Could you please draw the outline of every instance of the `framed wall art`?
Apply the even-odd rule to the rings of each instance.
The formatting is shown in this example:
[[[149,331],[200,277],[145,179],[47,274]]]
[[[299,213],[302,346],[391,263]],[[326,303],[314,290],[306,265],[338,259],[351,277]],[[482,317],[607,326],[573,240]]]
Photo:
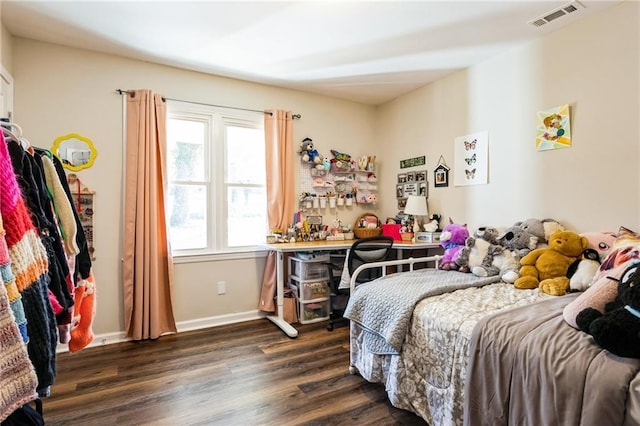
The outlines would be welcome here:
[[[447,165],[443,157],[444,156],[440,156],[439,161],[434,171],[434,187],[447,187],[449,184],[449,172],[450,168]]]
[[[418,183],[419,187],[419,193],[418,195],[428,198],[428,181],[423,181]]]
[[[417,195],[418,195],[419,191],[419,184],[414,182],[408,182],[404,184],[403,194],[405,199],[406,198],[410,196]]]
[[[454,174],[454,186],[461,186],[488,184],[488,131],[482,131],[475,133],[458,137],[454,139],[454,153],[455,157]]]

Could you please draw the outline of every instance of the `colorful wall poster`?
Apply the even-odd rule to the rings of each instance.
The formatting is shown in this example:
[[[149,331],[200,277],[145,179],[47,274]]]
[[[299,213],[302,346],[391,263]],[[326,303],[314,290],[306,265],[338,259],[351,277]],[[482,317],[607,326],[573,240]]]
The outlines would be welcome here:
[[[552,150],[572,147],[569,109],[569,105],[563,105],[544,111],[537,112],[537,134],[535,144],[538,151]]]

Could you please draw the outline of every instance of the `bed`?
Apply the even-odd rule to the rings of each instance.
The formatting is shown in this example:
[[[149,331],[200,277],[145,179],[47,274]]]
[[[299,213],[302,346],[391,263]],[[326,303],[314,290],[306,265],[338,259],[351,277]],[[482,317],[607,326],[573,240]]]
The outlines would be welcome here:
[[[442,271],[430,268],[389,275],[353,290],[345,315],[351,320],[350,342],[351,372],[358,372],[366,381],[384,384],[390,401],[394,406],[414,412],[431,425],[572,424],[640,424],[640,360],[615,357],[595,345],[589,336],[570,327],[562,321],[562,308],[575,298],[575,294],[560,297],[550,296],[535,290],[519,290],[494,278],[481,278],[453,271]],[[411,265],[424,259],[411,259]],[[437,263],[437,256],[428,260]]]

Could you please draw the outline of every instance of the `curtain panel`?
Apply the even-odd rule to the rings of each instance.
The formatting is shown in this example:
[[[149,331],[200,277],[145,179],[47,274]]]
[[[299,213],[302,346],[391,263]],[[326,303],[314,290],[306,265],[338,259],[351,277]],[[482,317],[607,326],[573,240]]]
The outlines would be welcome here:
[[[265,113],[265,128],[267,188],[268,212],[268,220],[270,229],[277,227],[284,230],[292,219],[295,208],[295,199],[294,195],[296,179],[294,175],[293,158],[294,154],[293,141],[293,120],[291,111],[272,110]],[[265,312],[274,312],[276,308],[274,300],[276,293],[276,252],[270,251],[266,259],[262,288],[258,309]]]
[[[134,340],[155,339],[166,333],[177,332],[172,305],[172,282],[173,278],[172,261],[165,214],[164,191],[166,179],[164,168],[166,153],[166,105],[162,97],[149,90],[135,90],[127,95],[126,116],[126,144],[124,257],[123,272],[126,335]]]

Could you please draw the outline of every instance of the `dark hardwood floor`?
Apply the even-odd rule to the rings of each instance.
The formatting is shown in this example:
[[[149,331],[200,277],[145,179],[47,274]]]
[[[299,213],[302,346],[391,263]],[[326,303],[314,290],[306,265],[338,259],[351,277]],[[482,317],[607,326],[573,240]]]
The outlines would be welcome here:
[[[384,425],[426,425],[424,421],[411,413],[395,408],[389,403],[382,385],[367,383],[362,377],[348,373],[349,357],[348,326],[337,326],[333,332],[327,332],[325,322],[305,325],[296,324],[300,336],[292,340],[267,319],[160,337],[157,341],[129,342],[87,349],[75,354],[62,353],[58,357],[58,375],[50,397],[43,400],[45,419],[48,426],[103,425]]]

